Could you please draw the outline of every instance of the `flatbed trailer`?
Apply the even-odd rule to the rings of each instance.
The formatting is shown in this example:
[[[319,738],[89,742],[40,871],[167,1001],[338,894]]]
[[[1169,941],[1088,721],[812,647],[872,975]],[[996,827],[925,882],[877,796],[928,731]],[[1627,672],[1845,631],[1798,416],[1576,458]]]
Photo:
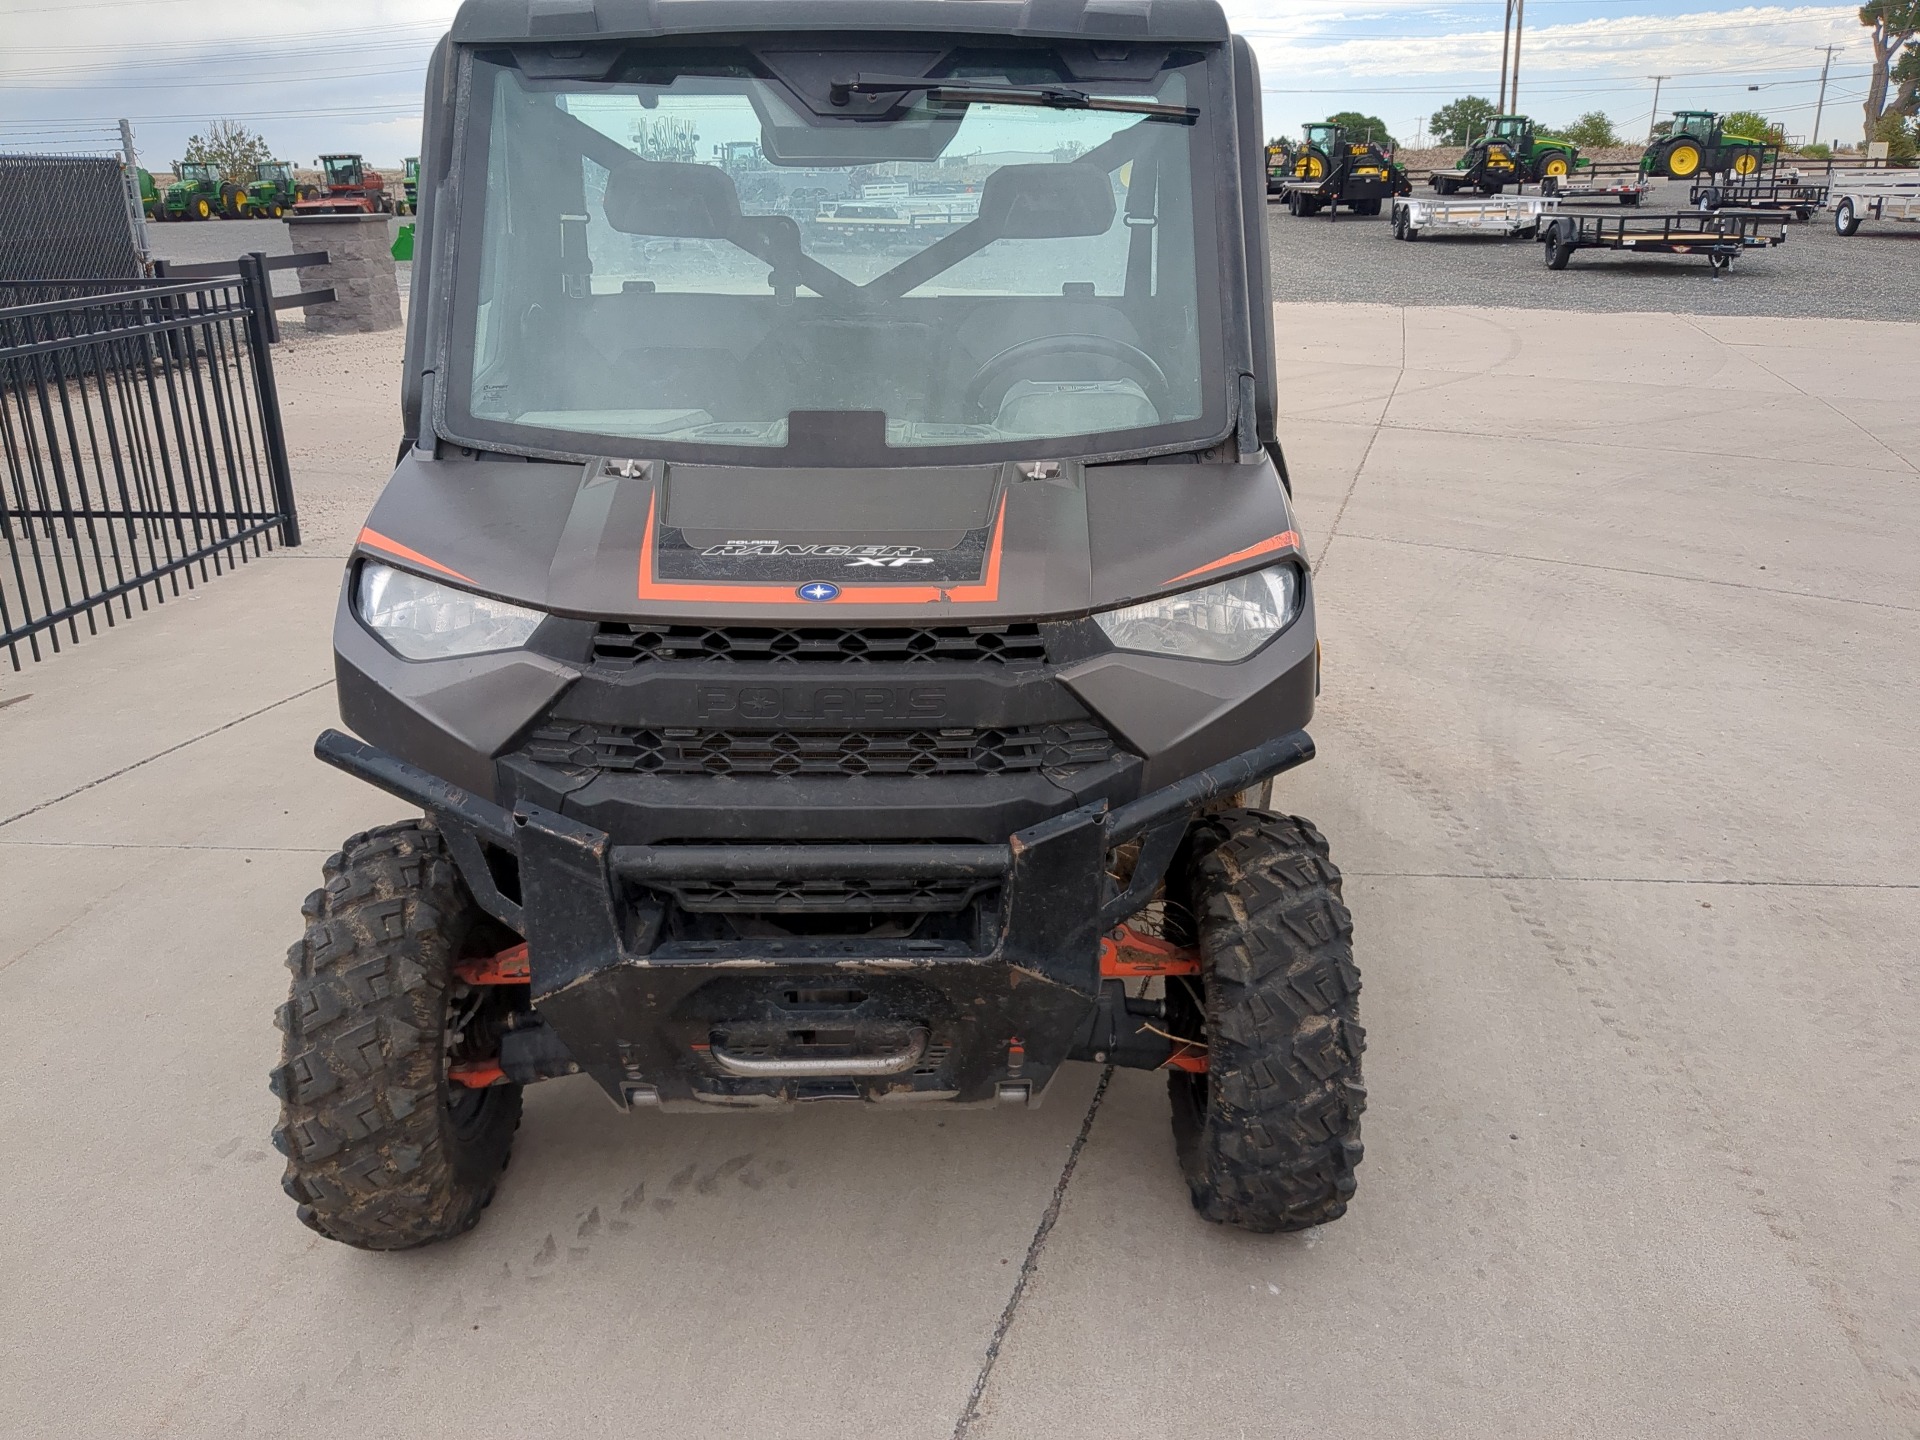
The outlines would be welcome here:
[[[1561,181],[1549,187],[1549,182],[1542,182],[1542,193],[1552,195],[1563,201],[1573,203],[1615,201],[1622,206],[1638,206],[1651,187],[1645,180],[1637,177],[1606,184],[1598,177],[1581,184],[1571,184]]]
[[[1865,219],[1888,220],[1912,224],[1920,223],[1920,170],[1861,170],[1831,174],[1826,204],[1833,212],[1836,233],[1844,237],[1856,234]]]
[[[1741,254],[1782,244],[1785,238],[1785,214],[1755,211],[1709,212],[1695,211],[1666,214],[1612,215],[1558,213],[1539,231],[1549,269],[1565,270],[1574,252],[1581,249],[1607,249],[1635,255],[1702,255],[1716,273],[1724,273]]]
[[[1392,213],[1392,233],[1396,239],[1415,241],[1426,233],[1453,233],[1535,238],[1544,215],[1555,213],[1559,203],[1553,196],[1523,195],[1462,198],[1442,195],[1413,195],[1394,197]]]
[[[1741,209],[1777,211],[1790,214],[1803,222],[1825,205],[1829,187],[1807,182],[1795,175],[1751,180],[1731,178],[1725,183],[1696,183],[1690,187],[1689,199],[1702,210]]]

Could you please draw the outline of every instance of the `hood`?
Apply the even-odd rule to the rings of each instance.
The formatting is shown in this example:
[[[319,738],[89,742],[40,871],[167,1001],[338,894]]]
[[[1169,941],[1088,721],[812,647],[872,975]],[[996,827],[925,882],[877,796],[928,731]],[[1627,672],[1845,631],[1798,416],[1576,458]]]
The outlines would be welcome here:
[[[790,625],[877,619],[1066,618],[1263,565],[1300,546],[1287,498],[1271,464],[1160,463],[1087,468],[1071,462],[912,469],[809,470],[601,461],[582,466],[487,456],[433,460],[409,451],[358,537],[361,553],[552,613],[611,619],[717,619]]]

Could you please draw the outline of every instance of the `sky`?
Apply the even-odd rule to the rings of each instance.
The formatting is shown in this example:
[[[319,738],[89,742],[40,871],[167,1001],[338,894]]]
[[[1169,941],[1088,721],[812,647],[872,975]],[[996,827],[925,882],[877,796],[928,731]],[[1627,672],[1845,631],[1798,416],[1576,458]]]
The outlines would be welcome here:
[[[417,153],[425,62],[456,7],[445,0],[0,0],[0,152],[95,151],[115,142],[117,118],[131,120],[142,164],[168,170],[189,136],[213,117],[237,118],[266,136],[278,157],[310,165],[321,152],[358,151],[380,165]],[[1549,128],[1601,109],[1625,137],[1643,138],[1652,117],[1653,75],[1664,75],[1659,108],[1755,109],[1781,123],[1790,137],[1858,140],[1871,50],[1853,5],[1712,4],[1710,0],[1527,0],[1518,107]],[[1300,124],[1348,108],[1381,117],[1402,145],[1416,142],[1435,108],[1463,94],[1497,95],[1504,0],[1222,0],[1236,28],[1250,38],[1261,60],[1267,133],[1297,134]],[[1821,70],[1825,46],[1834,46],[1819,137],[1812,134]]]

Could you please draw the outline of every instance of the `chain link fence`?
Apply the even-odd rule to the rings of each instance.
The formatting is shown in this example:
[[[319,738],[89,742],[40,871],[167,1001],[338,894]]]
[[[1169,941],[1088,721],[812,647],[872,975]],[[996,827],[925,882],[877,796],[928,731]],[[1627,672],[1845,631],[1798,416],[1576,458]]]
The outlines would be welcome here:
[[[149,258],[144,211],[153,180],[138,164],[131,124],[121,122],[0,122],[0,282],[121,279],[146,275]]]
[[[124,162],[118,158],[0,154],[0,279],[12,281],[134,278],[144,273],[132,216]]]

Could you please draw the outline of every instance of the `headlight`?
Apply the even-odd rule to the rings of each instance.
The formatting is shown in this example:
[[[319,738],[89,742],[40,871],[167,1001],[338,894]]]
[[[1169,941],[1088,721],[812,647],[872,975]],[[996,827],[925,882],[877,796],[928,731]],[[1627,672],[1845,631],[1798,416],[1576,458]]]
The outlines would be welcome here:
[[[524,645],[544,617],[541,612],[444,585],[379,563],[363,563],[357,583],[356,608],[360,620],[404,659],[426,660],[512,649]]]
[[[1297,568],[1289,563],[1096,615],[1095,620],[1115,646],[1124,650],[1214,661],[1237,661],[1248,657],[1296,619],[1301,603],[1301,580]]]

